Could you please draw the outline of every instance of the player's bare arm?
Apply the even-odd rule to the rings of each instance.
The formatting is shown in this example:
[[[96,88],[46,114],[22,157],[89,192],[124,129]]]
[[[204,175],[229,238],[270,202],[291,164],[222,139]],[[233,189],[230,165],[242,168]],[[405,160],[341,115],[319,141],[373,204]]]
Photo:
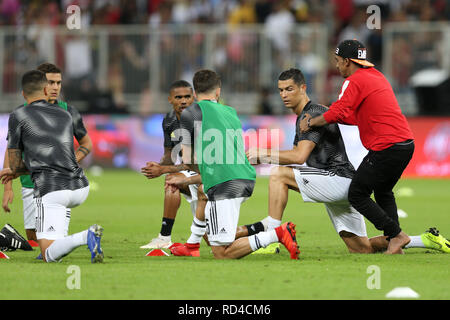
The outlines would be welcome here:
[[[165,190],[170,189],[173,193],[177,189],[187,189],[187,185],[188,186],[192,184],[200,184],[202,183],[201,176],[197,175],[189,177],[178,175],[172,175],[167,177],[165,184]]]
[[[29,174],[28,170],[25,165],[22,158],[22,150],[18,149],[8,149],[8,156],[9,166],[13,175],[16,177],[21,176],[19,175]]]
[[[160,165],[164,166],[173,165],[174,163],[172,160],[172,148],[165,147],[163,156],[160,161]]]
[[[22,159],[22,151],[19,149],[8,149],[9,168],[5,168],[0,171],[0,177],[2,184],[6,184],[12,180],[20,176],[25,174],[29,174],[29,173]]]
[[[9,205],[10,204],[12,204],[14,196],[14,193],[12,187],[12,180],[11,180],[4,185],[4,189],[2,201],[2,207],[5,212],[11,212]],[[9,151],[5,150],[4,160],[4,164],[3,168],[8,168],[9,166],[8,152]]]
[[[257,158],[258,163],[267,163],[284,165],[295,164],[304,164],[315,147],[317,145],[313,142],[308,140],[301,140],[293,149],[289,150],[284,150],[280,151],[268,149],[250,149],[247,153],[247,157],[252,164]]]
[[[93,143],[92,145],[92,141],[89,135],[87,134],[82,138],[78,141],[78,142],[80,146],[79,147],[76,151],[75,155],[76,157],[76,161],[79,163],[89,154],[92,149]]]

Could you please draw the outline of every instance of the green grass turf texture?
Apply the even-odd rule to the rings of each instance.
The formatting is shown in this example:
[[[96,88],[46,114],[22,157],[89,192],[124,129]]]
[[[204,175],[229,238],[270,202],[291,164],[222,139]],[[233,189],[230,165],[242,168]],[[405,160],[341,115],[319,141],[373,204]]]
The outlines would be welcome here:
[[[139,249],[159,233],[161,224],[163,201],[163,178],[148,180],[136,172],[125,170],[107,170],[100,176],[87,175],[91,182],[91,192],[86,202],[72,211],[70,233],[82,231],[94,223],[100,223],[105,228],[102,244],[105,255],[104,264],[91,264],[89,251],[84,247],[78,248],[59,263],[47,264],[34,259],[39,253],[36,248],[33,252],[17,251],[8,253],[10,260],[0,259],[1,300],[8,299],[160,299],[164,300],[201,299],[256,299],[294,300],[299,299],[385,299],[385,295],[395,287],[409,287],[419,293],[421,299],[450,299],[450,255],[427,249],[408,249],[405,255],[388,256],[381,254],[366,255],[350,254],[334,230],[323,205],[303,203],[299,194],[291,191],[283,220],[296,222],[301,255],[298,261],[291,260],[284,246],[280,254],[266,255],[251,255],[238,260],[215,260],[206,244],[202,243],[200,258],[178,257],[146,257],[147,250]],[[418,235],[429,227],[436,226],[444,236],[450,237],[449,209],[450,179],[427,180],[417,179],[402,179],[395,188],[399,208],[407,212],[408,218],[400,219],[402,228],[410,235]],[[240,224],[249,224],[267,216],[268,194],[268,178],[258,178],[253,196],[241,207]],[[171,235],[173,242],[185,242],[189,236],[192,217],[187,202],[183,200]],[[0,224],[10,223],[24,235],[19,183],[14,182],[15,196],[11,214],[0,214]],[[66,272],[71,264],[80,267],[80,289],[68,289],[66,283],[71,274]],[[380,289],[368,289],[367,281],[374,273],[367,268],[374,265],[380,268]],[[380,233],[367,221],[368,236],[374,236]],[[410,188],[414,193],[404,197],[405,188]]]

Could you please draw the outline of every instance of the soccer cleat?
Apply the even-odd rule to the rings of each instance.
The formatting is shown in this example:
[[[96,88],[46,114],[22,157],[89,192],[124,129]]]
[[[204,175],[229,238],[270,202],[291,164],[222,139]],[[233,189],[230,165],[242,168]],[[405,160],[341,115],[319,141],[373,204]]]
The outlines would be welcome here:
[[[39,260],[43,260],[42,255],[40,252],[39,255],[34,259]]]
[[[296,240],[296,235],[295,224],[294,224],[290,222],[287,222],[278,227],[275,229],[279,240],[286,248],[290,253],[291,260],[292,259],[298,259],[298,254],[300,253],[298,244]]]
[[[102,227],[96,224],[93,224],[88,230],[87,241],[88,249],[90,250],[91,254],[91,261],[92,263],[103,262],[104,255],[100,243],[103,231]]]
[[[200,257],[200,251],[199,253],[200,243],[192,244],[186,243],[181,245],[173,246],[170,249],[171,253],[175,256],[183,256]]]
[[[157,238],[152,239],[151,242],[146,245],[141,246],[140,248],[143,249],[158,249],[169,248],[172,244],[171,240],[171,236],[162,236],[160,233]]]
[[[8,240],[10,244],[5,248],[0,248],[6,251],[15,251],[16,249],[20,249],[26,251],[32,251],[33,249],[24,237],[20,235],[20,233],[14,228],[9,224],[5,224],[5,225],[0,231],[1,234]]]
[[[427,248],[433,249],[441,251],[445,253],[450,253],[450,241],[443,237],[435,227],[431,228],[429,228],[425,233],[421,234],[421,239],[424,244]]]
[[[261,248],[251,253],[252,254],[276,254],[280,253],[280,243],[273,243],[264,248]]]

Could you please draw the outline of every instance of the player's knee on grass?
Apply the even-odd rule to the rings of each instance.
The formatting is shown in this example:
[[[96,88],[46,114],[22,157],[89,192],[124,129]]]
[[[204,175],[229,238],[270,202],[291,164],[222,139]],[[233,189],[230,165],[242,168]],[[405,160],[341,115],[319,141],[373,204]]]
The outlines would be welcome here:
[[[368,238],[364,237],[358,236],[350,232],[344,231],[339,232],[339,234],[346,245],[350,253],[372,253],[374,252],[370,242]]]

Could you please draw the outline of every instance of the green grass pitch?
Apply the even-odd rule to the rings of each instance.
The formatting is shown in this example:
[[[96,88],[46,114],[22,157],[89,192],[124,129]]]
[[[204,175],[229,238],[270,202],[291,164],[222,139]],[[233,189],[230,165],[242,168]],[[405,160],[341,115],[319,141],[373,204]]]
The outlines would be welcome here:
[[[405,255],[399,256],[349,254],[334,230],[322,204],[304,204],[299,194],[290,191],[290,198],[283,220],[296,222],[301,253],[299,261],[290,260],[288,252],[283,248],[280,254],[268,255],[251,255],[239,260],[215,261],[209,248],[202,242],[201,258],[175,257],[146,257],[147,250],[138,249],[159,233],[163,206],[163,178],[149,180],[134,171],[107,171],[101,176],[88,176],[91,182],[91,190],[88,200],[81,206],[73,209],[70,233],[79,232],[96,222],[105,228],[102,243],[105,254],[104,264],[91,264],[89,251],[84,247],[78,248],[59,263],[47,264],[34,259],[39,252],[8,252],[10,260],[0,259],[1,300],[10,299],[160,299],[164,300],[205,299],[259,300],[264,299],[284,300],[299,299],[385,299],[385,295],[395,287],[409,287],[420,294],[420,299],[450,299],[450,255],[430,250],[416,249],[407,250]],[[444,236],[450,237],[449,208],[450,180],[402,179],[395,188],[399,208],[408,213],[408,217],[400,220],[403,229],[410,235],[418,235],[429,227],[436,226]],[[267,215],[268,193],[268,178],[258,178],[254,194],[241,208],[240,224],[252,223]],[[186,242],[192,218],[187,202],[183,200],[173,230],[172,241]],[[15,181],[15,197],[11,214],[0,213],[0,224],[10,223],[22,232],[23,228],[22,206],[18,185]],[[70,289],[71,265],[79,269],[80,289]],[[379,267],[379,288],[367,288],[374,274],[370,266]],[[368,235],[374,236],[380,233],[367,222]]]

